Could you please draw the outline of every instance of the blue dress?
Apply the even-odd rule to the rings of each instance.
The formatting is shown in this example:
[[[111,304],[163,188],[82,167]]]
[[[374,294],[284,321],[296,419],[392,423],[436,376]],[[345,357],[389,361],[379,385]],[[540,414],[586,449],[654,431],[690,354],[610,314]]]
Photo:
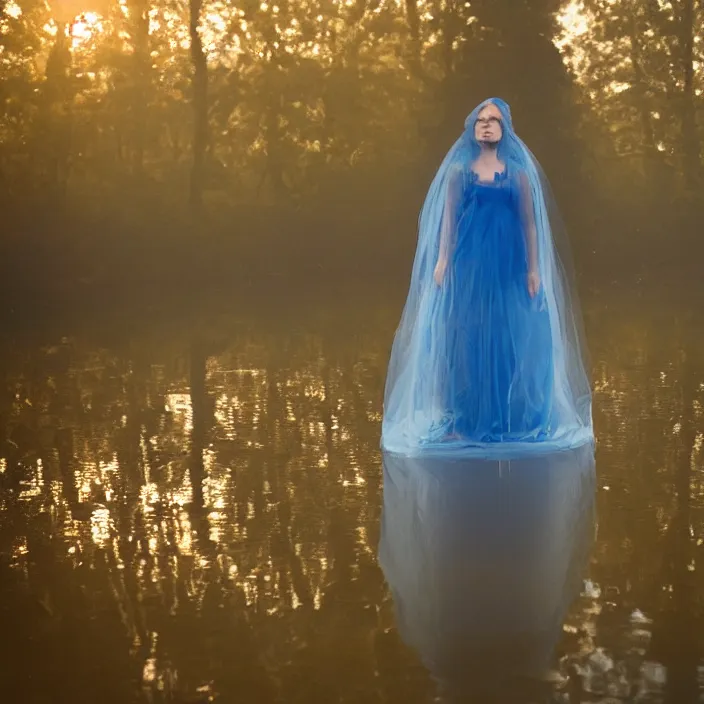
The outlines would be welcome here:
[[[553,391],[553,368],[551,327],[543,288],[532,299],[528,291],[527,245],[519,177],[507,169],[491,182],[480,181],[473,169],[458,175],[459,196],[455,214],[454,236],[441,304],[437,314],[445,317],[447,370],[445,388],[445,412],[443,420],[427,438],[434,443],[443,435],[449,439],[483,443],[541,441],[550,435]]]

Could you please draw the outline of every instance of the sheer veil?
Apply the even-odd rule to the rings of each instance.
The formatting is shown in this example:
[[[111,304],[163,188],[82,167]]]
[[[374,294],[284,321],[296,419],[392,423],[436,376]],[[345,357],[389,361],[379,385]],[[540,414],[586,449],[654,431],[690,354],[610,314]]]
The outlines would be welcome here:
[[[591,390],[585,367],[586,350],[568,240],[546,177],[536,159],[515,131],[509,106],[498,97],[481,102],[467,118],[464,130],[445,157],[431,184],[420,214],[417,245],[408,295],[392,348],[385,390],[382,447],[387,451],[409,454],[432,451],[440,453],[462,453],[468,456],[519,456],[526,453],[570,448],[592,439]],[[427,444],[428,430],[440,421],[444,412],[441,390],[446,380],[447,311],[452,309],[452,286],[436,286],[433,275],[438,256],[444,217],[460,194],[456,186],[461,175],[466,175],[479,154],[480,146],[473,135],[478,113],[490,103],[501,111],[503,135],[498,148],[498,156],[510,172],[520,174],[529,187],[537,236],[539,269],[544,293],[542,305],[547,306],[552,334],[553,382],[552,428],[548,441],[539,443],[496,443],[441,446]]]

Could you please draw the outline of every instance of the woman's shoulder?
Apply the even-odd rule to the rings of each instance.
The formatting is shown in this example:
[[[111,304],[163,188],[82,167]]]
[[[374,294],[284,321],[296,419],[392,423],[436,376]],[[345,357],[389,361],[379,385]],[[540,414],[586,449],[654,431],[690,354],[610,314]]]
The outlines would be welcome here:
[[[501,176],[501,179],[505,185],[512,191],[519,191],[523,189],[528,182],[527,174],[521,165],[509,161],[506,164],[504,172]]]
[[[467,171],[460,163],[455,163],[450,168],[448,174],[447,181],[449,188],[453,191],[459,191],[463,189],[466,183],[466,177]]]
[[[507,169],[510,169],[510,174],[513,179],[517,182],[528,182],[528,174],[524,166],[518,163],[512,162],[507,163]]]
[[[448,176],[451,181],[455,181],[464,177],[468,170],[466,166],[461,163],[456,162],[450,166]]]

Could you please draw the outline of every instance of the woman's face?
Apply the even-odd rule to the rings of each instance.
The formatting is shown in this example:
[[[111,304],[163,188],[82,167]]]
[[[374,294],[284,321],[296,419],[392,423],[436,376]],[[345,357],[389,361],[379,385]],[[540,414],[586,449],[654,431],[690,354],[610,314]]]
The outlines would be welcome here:
[[[501,121],[502,117],[501,113],[497,107],[493,104],[488,104],[480,111],[475,124],[475,137],[477,141],[481,143],[496,144],[501,140],[503,133]]]

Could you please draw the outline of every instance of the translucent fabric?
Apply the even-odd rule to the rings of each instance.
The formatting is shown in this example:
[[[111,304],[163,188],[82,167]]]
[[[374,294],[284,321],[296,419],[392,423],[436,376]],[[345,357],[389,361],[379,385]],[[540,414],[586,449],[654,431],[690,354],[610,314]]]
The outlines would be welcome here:
[[[385,390],[382,447],[386,450],[409,455],[428,453],[471,457],[506,458],[576,447],[592,439],[591,392],[585,368],[581,324],[568,247],[546,179],[532,154],[514,131],[509,107],[496,97],[480,104],[466,120],[464,132],[445,158],[429,189],[420,217],[418,243],[407,300],[392,348]],[[481,149],[473,134],[479,112],[490,102],[501,110],[502,137],[496,154],[504,167],[491,181],[480,180],[474,168]],[[536,296],[528,293],[528,259],[536,260],[541,283]],[[433,276],[438,259],[447,260],[447,270],[441,283]]]
[[[405,642],[417,651],[426,667],[445,684],[457,685],[489,674],[539,676],[550,666],[566,613],[580,590],[594,535],[595,466],[592,442],[575,449],[510,461],[416,457],[384,453],[384,498],[379,560],[393,597],[399,631]]]

